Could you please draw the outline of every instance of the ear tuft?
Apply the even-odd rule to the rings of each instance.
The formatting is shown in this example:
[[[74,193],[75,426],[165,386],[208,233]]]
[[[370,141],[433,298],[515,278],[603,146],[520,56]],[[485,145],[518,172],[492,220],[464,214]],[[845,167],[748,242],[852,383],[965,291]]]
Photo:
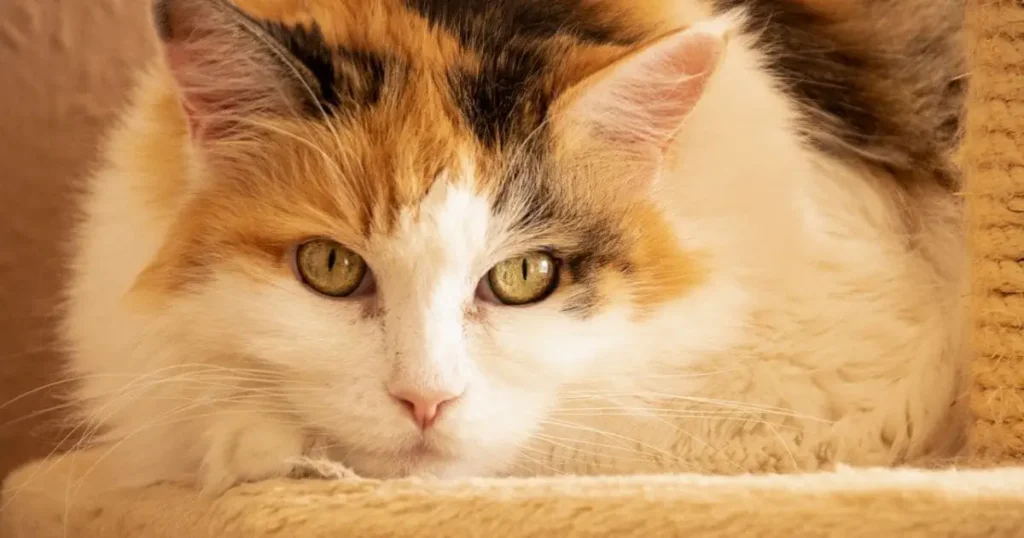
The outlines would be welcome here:
[[[191,38],[189,34],[201,29],[210,29],[235,24],[241,18],[247,18],[242,12],[225,0],[152,0],[153,21],[159,38],[166,44],[186,40]]]
[[[161,40],[165,41],[169,39],[172,33],[172,29],[170,15],[168,8],[169,0],[154,0],[152,8],[152,12],[154,20],[154,25],[158,36]]]

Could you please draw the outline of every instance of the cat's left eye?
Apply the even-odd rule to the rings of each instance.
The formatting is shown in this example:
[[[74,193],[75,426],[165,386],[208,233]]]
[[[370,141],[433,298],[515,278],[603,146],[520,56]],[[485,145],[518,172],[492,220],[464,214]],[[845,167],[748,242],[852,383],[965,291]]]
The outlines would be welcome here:
[[[483,298],[493,302],[511,306],[520,306],[539,302],[550,296],[558,286],[558,260],[548,253],[542,252],[533,252],[527,254],[507,259],[494,266],[481,281],[479,294]]]
[[[372,277],[363,258],[351,250],[334,241],[326,239],[314,239],[299,246],[296,251],[295,265],[298,275],[305,284],[316,292],[332,297],[348,297],[365,290]]]

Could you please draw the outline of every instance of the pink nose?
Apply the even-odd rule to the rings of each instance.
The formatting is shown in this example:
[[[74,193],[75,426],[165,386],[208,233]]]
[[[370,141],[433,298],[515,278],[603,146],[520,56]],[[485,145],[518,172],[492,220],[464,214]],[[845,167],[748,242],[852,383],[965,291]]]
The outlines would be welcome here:
[[[391,389],[391,395],[408,409],[412,417],[422,429],[427,429],[433,425],[445,405],[459,398],[461,393],[446,391],[418,390],[403,389]]]

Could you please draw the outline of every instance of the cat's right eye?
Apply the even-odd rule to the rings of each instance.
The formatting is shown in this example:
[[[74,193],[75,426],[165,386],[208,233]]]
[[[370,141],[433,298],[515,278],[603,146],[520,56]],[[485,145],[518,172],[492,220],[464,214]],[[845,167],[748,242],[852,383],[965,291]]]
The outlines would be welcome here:
[[[298,275],[305,284],[316,292],[332,297],[348,297],[359,294],[367,288],[372,276],[363,258],[351,250],[334,241],[326,239],[314,239],[299,246],[296,251],[295,267]]]

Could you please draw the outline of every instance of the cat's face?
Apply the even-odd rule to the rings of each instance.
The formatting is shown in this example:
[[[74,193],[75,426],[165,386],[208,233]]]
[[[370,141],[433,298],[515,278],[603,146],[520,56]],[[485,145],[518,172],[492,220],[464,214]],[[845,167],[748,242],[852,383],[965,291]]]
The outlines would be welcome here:
[[[650,194],[667,138],[699,95],[719,49],[714,33],[685,32],[637,52],[538,40],[500,52],[463,49],[446,33],[416,34],[416,17],[402,30],[432,49],[417,56],[393,49],[331,43],[337,36],[277,27],[271,35],[286,47],[217,32],[237,17],[213,3],[172,1],[165,31],[171,70],[181,90],[196,157],[190,185],[163,246],[136,288],[161,297],[178,317],[202,316],[187,337],[206,362],[227,359],[279,373],[258,389],[333,447],[333,453],[358,472],[379,477],[421,472],[444,475],[498,471],[546,420],[546,413],[576,384],[620,370],[622,358],[651,336],[650,325],[674,308],[676,317],[707,280],[707,255],[680,242],[674,223],[660,211]],[[237,48],[249,56],[242,67],[213,56]],[[272,60],[279,52],[294,55],[301,73]],[[655,98],[678,99],[680,106],[643,107]],[[209,78],[210,65],[220,66],[223,79]],[[659,70],[674,83],[658,87]]]

